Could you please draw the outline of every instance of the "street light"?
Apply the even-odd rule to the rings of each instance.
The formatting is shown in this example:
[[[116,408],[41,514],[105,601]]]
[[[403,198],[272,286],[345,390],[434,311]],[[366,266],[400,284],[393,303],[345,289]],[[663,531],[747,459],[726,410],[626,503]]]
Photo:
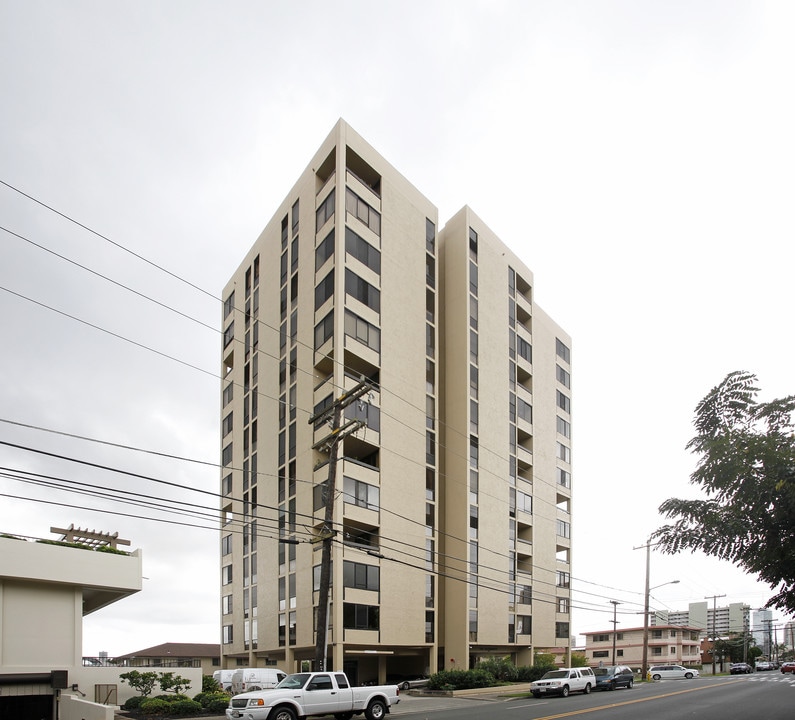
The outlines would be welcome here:
[[[671,581],[649,588],[650,566],[650,552],[651,544],[647,542],[646,549],[646,573],[644,603],[644,630],[643,635],[642,670],[642,677],[645,678],[648,670],[648,642],[649,620],[649,605],[650,591],[666,585],[675,584],[679,584],[679,580]]]

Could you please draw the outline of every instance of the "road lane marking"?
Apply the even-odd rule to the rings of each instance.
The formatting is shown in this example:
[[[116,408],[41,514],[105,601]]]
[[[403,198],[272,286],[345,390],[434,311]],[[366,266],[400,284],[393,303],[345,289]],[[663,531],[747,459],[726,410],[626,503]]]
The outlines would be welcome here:
[[[742,681],[740,680],[732,680],[722,683],[672,692],[641,698],[595,707],[590,707],[558,714],[545,716],[537,718],[537,720],[554,720],[598,711],[618,707],[635,704],[668,697],[716,688]]]

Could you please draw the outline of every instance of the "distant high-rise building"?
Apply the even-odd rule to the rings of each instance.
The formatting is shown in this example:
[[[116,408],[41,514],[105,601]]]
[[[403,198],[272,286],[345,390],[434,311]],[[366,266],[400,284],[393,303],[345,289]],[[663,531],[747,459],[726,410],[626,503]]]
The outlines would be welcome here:
[[[346,670],[356,683],[398,674],[470,667],[480,657],[509,655],[517,664],[532,664],[534,650],[566,652],[570,645],[571,510],[571,338],[535,303],[533,272],[466,206],[439,230],[438,209],[341,119],[277,210],[224,289],[221,409],[222,445],[221,617],[223,665],[276,665],[287,670],[311,666],[315,653],[322,539],[333,533],[326,667]],[[362,396],[344,407],[340,425],[310,422],[363,380],[369,385]],[[339,433],[334,493],[328,493],[329,447]],[[333,526],[324,529],[324,513],[331,503]]]
[[[750,606],[742,603],[734,603],[721,607],[713,607],[706,601],[689,603],[688,611],[657,611],[651,618],[651,625],[666,624],[699,628],[703,637],[726,637],[731,634],[741,634],[748,633],[750,629]]]

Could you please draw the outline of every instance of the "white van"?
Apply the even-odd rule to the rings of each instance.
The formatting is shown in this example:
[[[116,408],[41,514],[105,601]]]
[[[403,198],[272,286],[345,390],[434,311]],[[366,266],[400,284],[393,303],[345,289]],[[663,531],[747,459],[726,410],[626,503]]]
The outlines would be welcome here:
[[[224,670],[217,670],[213,672],[213,678],[225,692],[230,692],[232,677],[236,669],[226,669]]]
[[[231,694],[235,695],[250,691],[270,689],[275,687],[280,681],[286,677],[286,673],[276,668],[239,668],[234,671],[231,680]]]

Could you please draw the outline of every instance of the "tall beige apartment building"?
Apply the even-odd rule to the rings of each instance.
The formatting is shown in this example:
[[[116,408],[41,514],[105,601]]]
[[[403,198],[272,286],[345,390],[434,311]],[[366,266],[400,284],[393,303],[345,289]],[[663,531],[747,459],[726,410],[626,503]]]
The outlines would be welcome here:
[[[222,436],[221,616],[223,665],[275,665],[289,671],[309,665],[314,658],[323,537],[333,534],[326,667],[345,670],[358,683],[396,675],[469,667],[485,656],[509,656],[518,664],[532,664],[533,652],[569,648],[571,538],[571,338],[535,304],[532,271],[466,206],[440,229],[436,208],[346,123],[339,120],[224,289],[221,422]],[[364,381],[365,393],[341,412],[334,494],[328,494],[330,442],[337,435],[334,423],[310,421]],[[323,523],[327,503],[333,503],[333,524]]]

